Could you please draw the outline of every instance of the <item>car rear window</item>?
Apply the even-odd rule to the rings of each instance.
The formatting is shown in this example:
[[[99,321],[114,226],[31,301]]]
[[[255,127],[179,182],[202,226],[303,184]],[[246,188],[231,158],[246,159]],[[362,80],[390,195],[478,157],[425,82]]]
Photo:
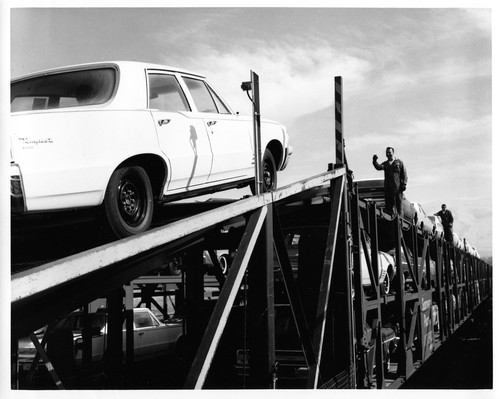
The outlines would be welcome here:
[[[107,68],[90,69],[68,72],[40,76],[15,82],[11,84],[11,112],[64,108],[101,104],[107,102],[113,94],[116,82],[116,69],[109,67]]]

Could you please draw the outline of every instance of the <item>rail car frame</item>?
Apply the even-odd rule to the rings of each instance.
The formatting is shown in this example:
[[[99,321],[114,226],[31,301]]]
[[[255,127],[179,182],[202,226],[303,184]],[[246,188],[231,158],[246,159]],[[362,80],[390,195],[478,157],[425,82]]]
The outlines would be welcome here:
[[[133,362],[133,349],[129,340],[133,290],[131,282],[162,265],[167,255],[184,253],[189,265],[183,273],[184,304],[188,342],[184,354],[190,366],[181,387],[190,389],[218,387],[219,380],[213,377],[214,369],[234,365],[220,365],[218,351],[226,338],[232,310],[244,291],[245,309],[249,309],[247,330],[243,332],[253,336],[241,353],[251,353],[250,359],[244,359],[242,367],[248,367],[248,388],[282,388],[276,338],[276,274],[280,275],[291,314],[290,327],[299,343],[299,354],[304,363],[303,388],[395,388],[410,376],[469,316],[480,303],[491,295],[491,266],[454,247],[439,237],[431,237],[412,223],[398,218],[391,220],[375,204],[360,200],[345,158],[342,122],[342,79],[335,77],[335,163],[330,164],[327,172],[277,190],[234,202],[151,231],[12,275],[12,363],[16,363],[17,339],[98,297],[108,297],[110,323],[108,356],[111,369],[122,370],[122,319],[128,320],[126,362]],[[315,283],[309,286],[315,296],[310,312],[305,311],[308,299],[300,290],[301,281],[293,269],[284,238],[292,220],[295,225],[311,223],[316,218],[326,231],[320,246],[313,241],[302,250],[317,252],[317,260],[306,264],[315,270]],[[215,268],[215,276],[220,288],[220,294],[212,309],[205,309],[203,297],[204,275],[202,256],[203,249],[238,248],[227,277]],[[388,234],[394,242],[396,280],[393,293],[383,294],[377,278],[380,234]],[[397,343],[395,370],[387,371],[384,344],[384,326],[389,320],[398,327],[394,339]],[[220,233],[220,227],[236,220],[244,226],[237,238],[230,243]],[[367,255],[371,247],[371,258],[366,258],[371,281],[370,296],[362,283],[360,247]],[[51,362],[41,342],[31,335],[45,363]],[[64,388],[54,363],[52,377],[59,388]],[[119,388],[121,376],[110,376],[110,386]],[[438,310],[439,330],[433,320],[434,309]],[[435,262],[436,278],[432,278],[431,261]],[[428,277],[426,283],[421,281],[424,269]],[[88,351],[88,335],[84,335],[84,344]],[[406,259],[407,277],[403,272]]]

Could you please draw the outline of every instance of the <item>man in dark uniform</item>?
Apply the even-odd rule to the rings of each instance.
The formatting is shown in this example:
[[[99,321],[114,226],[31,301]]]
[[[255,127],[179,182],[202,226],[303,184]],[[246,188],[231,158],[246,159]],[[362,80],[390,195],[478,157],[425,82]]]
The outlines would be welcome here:
[[[387,147],[386,152],[387,160],[380,164],[377,162],[378,156],[376,155],[373,156],[373,165],[378,170],[384,170],[385,179],[384,183],[385,199],[385,211],[391,215],[394,215],[394,205],[396,205],[396,209],[398,214],[403,217],[402,203],[403,193],[406,189],[407,179],[407,172],[402,160],[398,159],[394,156],[394,148],[390,147]]]
[[[436,215],[441,217],[441,220],[443,225],[445,240],[449,242],[453,242],[453,222],[454,220],[451,211],[447,210],[446,205],[447,204],[442,204],[441,209],[442,210],[435,214]]]

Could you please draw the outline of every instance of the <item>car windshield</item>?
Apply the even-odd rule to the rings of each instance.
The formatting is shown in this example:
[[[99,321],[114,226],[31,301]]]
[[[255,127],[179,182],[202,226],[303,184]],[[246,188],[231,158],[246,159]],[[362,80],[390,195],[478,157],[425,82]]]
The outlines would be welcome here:
[[[11,84],[11,112],[52,109],[90,105],[102,104],[109,100],[113,93],[116,81],[116,69],[109,67],[107,68],[90,69],[45,75],[18,81]]]

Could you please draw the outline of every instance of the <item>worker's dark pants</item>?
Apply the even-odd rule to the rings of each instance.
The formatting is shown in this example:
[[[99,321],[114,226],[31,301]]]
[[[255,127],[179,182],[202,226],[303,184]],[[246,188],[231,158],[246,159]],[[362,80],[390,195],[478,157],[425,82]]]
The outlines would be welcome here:
[[[449,226],[443,226],[444,232],[444,236],[445,240],[451,243],[453,243],[453,228]]]
[[[399,189],[389,188],[385,188],[385,211],[391,215],[394,213],[394,205],[396,205],[396,209],[398,214],[403,217],[402,203],[403,193]]]

